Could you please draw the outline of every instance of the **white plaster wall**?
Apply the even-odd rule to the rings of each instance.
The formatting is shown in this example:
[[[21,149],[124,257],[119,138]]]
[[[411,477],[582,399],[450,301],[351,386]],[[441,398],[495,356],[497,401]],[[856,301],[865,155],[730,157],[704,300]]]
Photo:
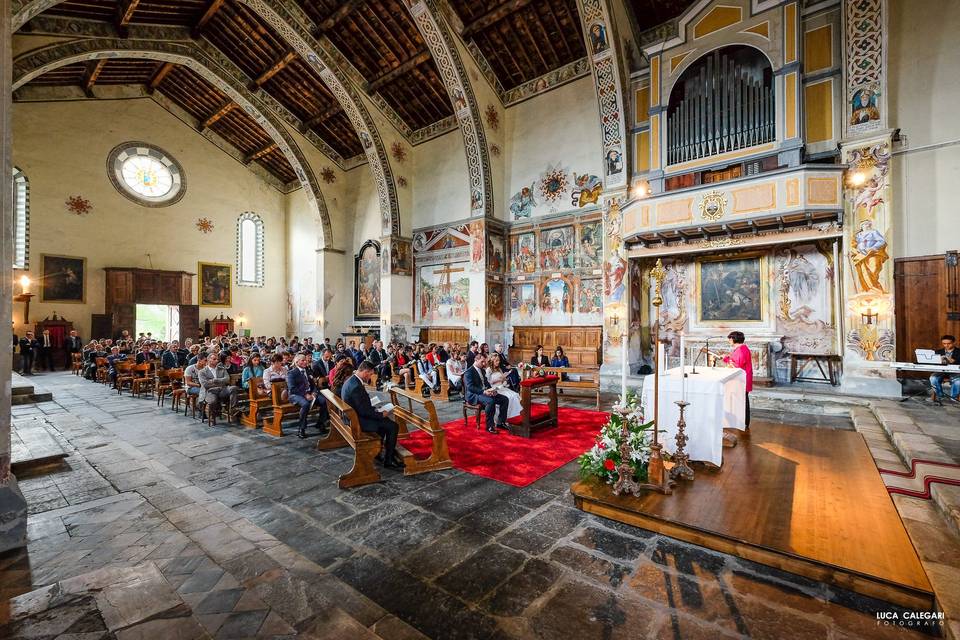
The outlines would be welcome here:
[[[893,164],[894,257],[934,254],[960,248],[957,230],[956,186],[960,183],[960,125],[955,106],[960,100],[960,49],[956,45],[956,35],[960,30],[960,0],[889,0],[888,104],[891,127],[899,128],[908,141],[905,149],[896,149]]]
[[[415,164],[413,178],[407,177],[410,183],[407,189],[413,190],[413,229],[470,218],[470,187],[462,134],[458,128],[415,147]],[[409,235],[409,229],[403,233]]]
[[[255,211],[265,222],[265,287],[233,287],[233,307],[200,307],[200,321],[223,312],[235,318],[241,311],[249,321],[246,327],[259,334],[282,334],[285,329],[286,236],[285,231],[284,196],[149,99],[134,100],[28,103],[13,105],[14,136],[13,159],[30,180],[30,276],[34,281],[41,277],[41,253],[86,257],[86,304],[42,303],[38,294],[31,305],[31,320],[41,319],[55,311],[74,323],[85,339],[89,337],[90,313],[103,313],[105,266],[130,266],[196,272],[198,260],[236,265],[236,220],[243,211]],[[145,208],[124,197],[110,184],[106,169],[107,155],[115,145],[132,140],[151,142],[171,154],[183,166],[188,191],[176,205],[160,208]],[[80,217],[68,212],[63,202],[70,196],[83,196],[93,204],[93,212]],[[199,217],[207,217],[216,225],[212,234],[203,234],[194,226]],[[19,305],[15,312],[18,331],[22,315]]]
[[[592,76],[587,76],[506,109],[504,128],[508,147],[505,151],[506,191],[504,195],[504,206],[498,210],[498,217],[510,219],[508,207],[510,198],[524,186],[528,186],[551,164],[560,163],[569,170],[602,176],[602,150],[597,101]],[[561,211],[573,209],[567,202],[561,207]]]

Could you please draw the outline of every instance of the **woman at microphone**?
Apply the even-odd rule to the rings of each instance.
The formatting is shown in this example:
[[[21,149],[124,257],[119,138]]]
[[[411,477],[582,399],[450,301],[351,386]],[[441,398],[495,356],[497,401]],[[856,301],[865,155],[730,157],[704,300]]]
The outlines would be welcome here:
[[[745,427],[749,430],[750,420],[750,410],[749,395],[752,390],[753,375],[752,362],[752,356],[749,349],[745,344],[745,337],[743,333],[739,331],[731,331],[727,337],[732,349],[726,356],[722,356],[722,361],[728,366],[742,369],[745,373],[746,377],[745,394]],[[711,354],[705,346],[702,350],[706,353],[719,357],[717,354]]]

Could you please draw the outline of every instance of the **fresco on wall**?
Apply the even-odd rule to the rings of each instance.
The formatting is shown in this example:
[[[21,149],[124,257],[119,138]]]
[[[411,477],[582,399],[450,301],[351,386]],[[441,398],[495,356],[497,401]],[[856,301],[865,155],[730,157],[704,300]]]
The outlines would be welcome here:
[[[598,314],[602,313],[602,297],[603,293],[602,280],[599,278],[592,278],[588,279],[582,279],[580,282],[577,304],[577,311],[582,314]]]
[[[465,223],[449,227],[442,227],[416,233],[413,238],[413,250],[418,253],[432,251],[448,250],[471,246],[470,227]]]
[[[445,265],[427,265],[420,267],[418,279],[418,308],[419,320],[424,323],[439,325],[449,324],[456,325],[467,325],[469,321],[469,279],[467,275],[470,263],[453,263]]]
[[[499,283],[488,281],[487,285],[488,297],[488,304],[487,309],[489,318],[496,321],[502,322],[505,318],[504,287]]]
[[[511,290],[511,320],[514,325],[527,325],[536,323],[538,315],[538,311],[536,293],[536,286],[531,283],[512,285]]]
[[[535,216],[558,213],[575,208],[579,209],[591,206],[597,209],[603,190],[602,179],[590,172],[576,172],[559,163],[548,165],[539,175],[535,176],[529,186],[525,185],[511,197],[509,208],[513,220],[528,219]]]
[[[511,267],[511,271],[521,273],[534,273],[537,269],[536,246],[536,235],[532,231],[511,236],[511,256],[510,261]]]
[[[412,258],[411,241],[399,238],[391,238],[391,249],[389,257],[390,261],[390,272],[394,275],[412,275]]]
[[[355,280],[356,284],[355,295],[355,319],[378,319],[380,312],[380,298],[381,262],[379,244],[373,241],[368,241],[361,248],[355,259]]]
[[[827,245],[820,246],[813,243],[781,249],[776,252],[776,272],[777,328],[786,336],[785,341],[789,351],[815,353],[833,352],[835,348],[835,327],[833,303],[835,273],[831,248]]]
[[[610,257],[603,265],[604,277],[604,291],[607,298],[612,302],[620,303],[623,299],[625,291],[625,286],[624,282],[628,265],[617,249],[612,250]]]
[[[580,262],[580,267],[597,267],[601,265],[602,261],[602,249],[603,233],[601,220],[580,225],[578,229],[579,234]]]
[[[506,243],[504,234],[490,230],[487,235],[487,269],[491,271],[503,273],[506,265]]]
[[[606,51],[608,47],[607,31],[605,25],[601,20],[590,25],[589,30],[589,37],[592,54],[595,55]]]
[[[541,231],[540,265],[543,270],[570,269],[575,267],[574,242],[574,226],[565,226]]]
[[[602,193],[603,189],[602,181],[597,175],[586,174],[578,175],[574,172],[574,187],[572,193],[572,205],[582,208],[590,204],[597,204]]]
[[[572,320],[570,316],[573,310],[573,303],[571,287],[567,280],[558,278],[546,281],[541,288],[540,308],[541,312],[541,322],[546,325],[570,324]]]

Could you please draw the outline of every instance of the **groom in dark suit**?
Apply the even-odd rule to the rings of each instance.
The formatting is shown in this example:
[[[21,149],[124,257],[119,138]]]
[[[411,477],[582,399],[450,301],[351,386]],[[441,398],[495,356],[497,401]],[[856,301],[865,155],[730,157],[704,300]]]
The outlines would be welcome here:
[[[465,397],[468,403],[483,406],[486,419],[486,431],[494,434],[498,433],[497,427],[506,428],[505,422],[509,403],[508,398],[497,393],[488,382],[484,369],[487,364],[487,356],[478,352],[475,357],[473,365],[469,367],[463,375]],[[495,427],[495,419],[499,415],[499,424]]]
[[[328,420],[328,415],[326,407],[326,401],[319,392],[314,381],[310,376],[309,365],[310,355],[300,354],[295,359],[295,366],[288,371],[286,378],[289,401],[299,406],[298,438],[306,438],[305,428],[311,405],[316,404],[320,409],[320,415],[317,426],[322,430],[322,424]]]
[[[371,403],[370,398],[365,386],[369,384],[374,370],[374,365],[368,360],[364,360],[360,364],[354,374],[345,381],[341,393],[341,399],[355,410],[362,431],[379,434],[384,444],[382,463],[385,468],[399,469],[404,465],[394,459],[398,430],[398,425],[392,420],[374,408]]]

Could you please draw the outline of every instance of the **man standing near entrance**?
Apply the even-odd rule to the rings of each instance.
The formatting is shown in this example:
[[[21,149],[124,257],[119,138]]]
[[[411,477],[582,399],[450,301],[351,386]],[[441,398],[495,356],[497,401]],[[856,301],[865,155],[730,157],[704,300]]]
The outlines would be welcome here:
[[[21,375],[27,376],[33,374],[33,366],[35,354],[35,350],[38,344],[34,337],[33,332],[27,331],[24,337],[20,339],[19,343],[20,351]]]
[[[53,348],[52,339],[48,329],[44,329],[38,341],[39,361],[39,365],[44,367],[45,371],[54,371],[52,354]]]

